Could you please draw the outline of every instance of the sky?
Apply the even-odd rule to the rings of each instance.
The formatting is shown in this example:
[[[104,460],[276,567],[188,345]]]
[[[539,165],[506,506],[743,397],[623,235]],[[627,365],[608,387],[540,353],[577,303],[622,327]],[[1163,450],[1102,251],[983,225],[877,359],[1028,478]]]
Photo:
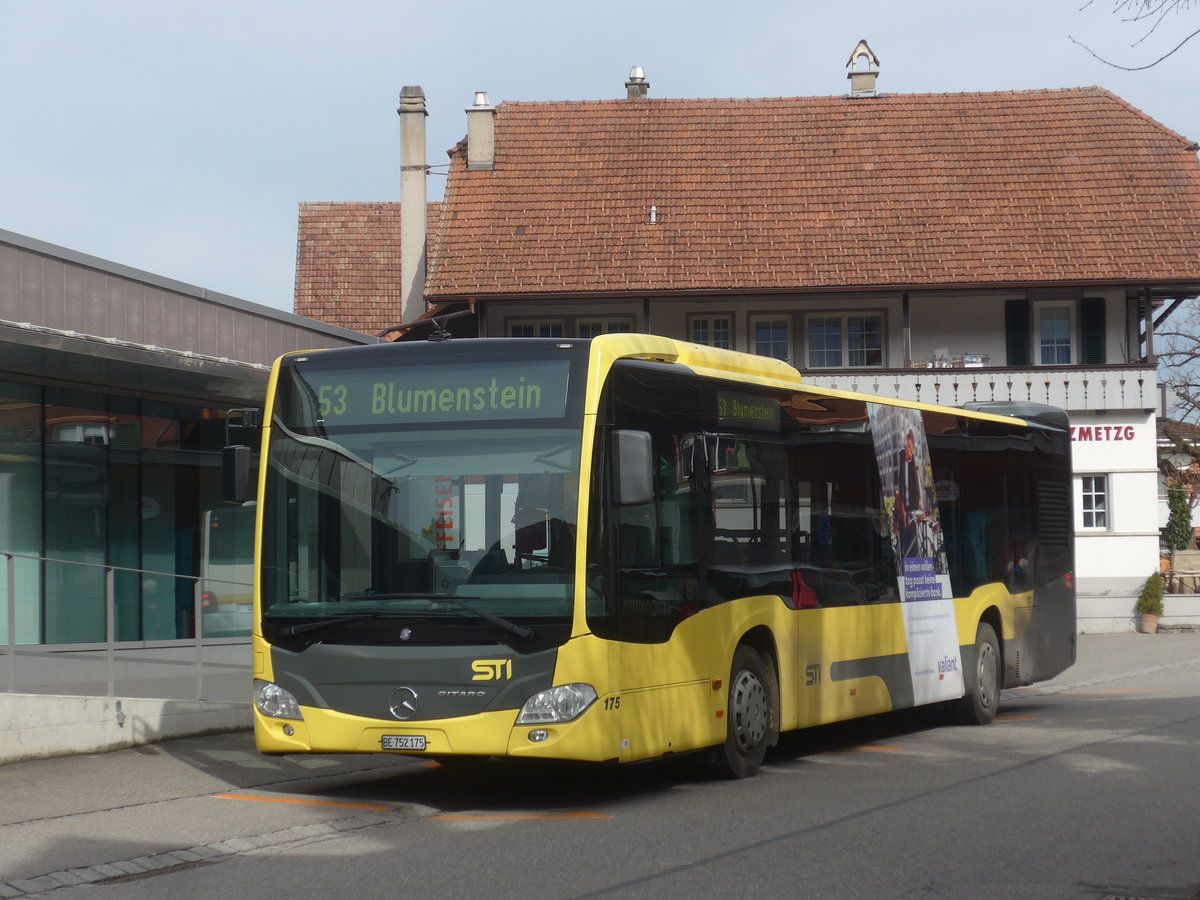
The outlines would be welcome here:
[[[421,3],[396,0],[0,0],[0,228],[278,310],[292,309],[298,204],[304,201],[399,201],[399,92],[405,85],[422,85],[429,105],[427,159],[436,167],[466,131],[464,110],[483,89],[491,102],[620,99],[632,65],[644,67],[652,98],[826,96],[847,93],[846,62],[859,39],[866,39],[880,60],[879,91],[890,93],[933,93],[1103,86],[1190,140],[1200,140],[1200,106],[1193,95],[1200,38],[1145,72],[1126,72],[1099,61],[1092,52],[1124,66],[1141,66],[1162,56],[1198,26],[1200,6],[1168,18],[1150,35],[1112,0],[861,0],[840,4],[811,0],[594,2],[590,0],[463,0]],[[430,177],[430,199],[441,197],[445,165]]]

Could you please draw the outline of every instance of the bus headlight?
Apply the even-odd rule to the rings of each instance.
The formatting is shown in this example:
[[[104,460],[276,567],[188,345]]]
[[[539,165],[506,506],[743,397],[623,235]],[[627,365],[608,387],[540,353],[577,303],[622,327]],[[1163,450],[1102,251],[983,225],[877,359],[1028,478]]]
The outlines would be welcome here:
[[[539,692],[528,699],[519,713],[516,724],[523,725],[568,722],[580,716],[597,698],[596,690],[589,684],[575,683],[555,687]]]
[[[297,700],[290,692],[276,684],[256,679],[254,683],[254,700],[256,708],[264,715],[276,718],[297,719],[302,719]]]

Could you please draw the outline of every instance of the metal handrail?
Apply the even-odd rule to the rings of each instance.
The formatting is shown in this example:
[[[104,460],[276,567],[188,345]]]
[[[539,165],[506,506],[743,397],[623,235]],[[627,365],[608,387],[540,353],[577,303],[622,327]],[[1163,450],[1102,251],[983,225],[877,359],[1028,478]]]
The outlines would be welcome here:
[[[6,589],[7,658],[6,691],[13,694],[16,690],[17,679],[16,664],[16,560],[25,560],[40,564],[49,563],[103,570],[105,582],[105,639],[107,696],[115,696],[115,665],[117,644],[115,630],[115,574],[122,573],[178,579],[192,582],[194,634],[196,682],[196,699],[203,698],[202,668],[203,628],[200,582],[251,587],[249,583],[237,581],[107,564],[82,562],[0,549],[0,556],[5,559],[6,577],[5,581]]]

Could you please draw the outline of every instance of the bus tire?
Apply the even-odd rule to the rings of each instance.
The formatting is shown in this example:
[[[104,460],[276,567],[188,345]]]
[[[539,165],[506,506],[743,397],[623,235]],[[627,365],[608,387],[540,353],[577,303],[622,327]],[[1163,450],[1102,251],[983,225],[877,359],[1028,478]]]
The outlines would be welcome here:
[[[1001,659],[998,639],[992,626],[984,621],[978,624],[972,661],[964,669],[965,694],[952,710],[954,720],[962,724],[983,725],[991,723],[996,716],[1001,687]]]
[[[723,777],[740,779],[753,776],[759,769],[770,741],[773,703],[769,681],[766,676],[762,656],[749,644],[741,644],[735,651],[731,665],[726,710],[727,735],[725,741],[718,749],[715,764],[716,771]]]

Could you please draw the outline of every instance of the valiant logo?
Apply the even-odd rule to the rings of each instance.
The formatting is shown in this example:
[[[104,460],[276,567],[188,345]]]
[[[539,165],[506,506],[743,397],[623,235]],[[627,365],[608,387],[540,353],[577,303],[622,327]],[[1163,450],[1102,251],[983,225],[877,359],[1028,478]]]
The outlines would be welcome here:
[[[958,671],[958,659],[947,656],[937,662],[937,669],[940,674],[944,675],[949,673]]]

